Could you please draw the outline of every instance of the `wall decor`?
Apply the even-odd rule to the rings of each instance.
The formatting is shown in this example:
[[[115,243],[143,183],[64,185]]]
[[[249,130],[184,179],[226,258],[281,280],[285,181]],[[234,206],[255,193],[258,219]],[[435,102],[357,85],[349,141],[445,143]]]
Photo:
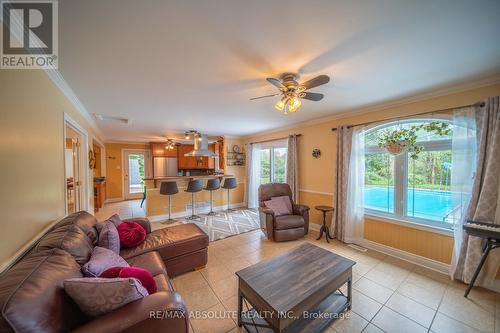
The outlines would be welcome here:
[[[89,147],[89,153],[88,151],[89,159],[89,168],[91,169],[95,169],[96,163],[95,154],[93,150]]]
[[[321,155],[321,150],[317,148],[314,148],[312,152],[312,156],[315,158],[319,158]]]

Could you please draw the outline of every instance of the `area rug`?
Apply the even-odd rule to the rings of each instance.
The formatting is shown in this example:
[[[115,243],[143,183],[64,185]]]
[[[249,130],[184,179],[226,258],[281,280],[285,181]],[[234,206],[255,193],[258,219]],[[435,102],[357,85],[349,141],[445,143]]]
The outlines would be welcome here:
[[[193,223],[197,225],[209,236],[209,240],[213,241],[239,234],[259,229],[260,225],[258,212],[248,209],[242,209],[231,212],[217,212],[217,215],[212,216],[204,215],[200,215],[200,220],[187,220],[183,218],[179,218],[174,224],[163,224],[160,222],[152,222],[152,228],[154,230],[159,229],[179,224]]]

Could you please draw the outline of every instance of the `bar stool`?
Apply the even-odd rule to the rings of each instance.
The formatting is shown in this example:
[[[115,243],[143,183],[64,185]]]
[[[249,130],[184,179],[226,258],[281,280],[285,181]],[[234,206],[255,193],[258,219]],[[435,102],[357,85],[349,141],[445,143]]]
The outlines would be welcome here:
[[[208,180],[205,188],[204,189],[210,192],[210,211],[207,215],[213,216],[217,214],[213,211],[213,206],[212,193],[214,190],[218,190],[220,187],[220,180],[217,178],[213,179],[210,179]]]
[[[228,203],[227,202],[228,207],[227,211],[230,212],[234,211],[234,209],[230,209],[230,199],[229,195],[230,193],[230,189],[233,189],[237,187],[237,183],[236,178],[225,178],[223,183],[222,188],[227,189],[227,193]]]
[[[174,222],[176,220],[171,218],[171,195],[176,194],[180,191],[178,191],[177,183],[174,181],[165,181],[167,182],[162,182],[160,186],[160,194],[163,195],[168,195],[168,220],[164,221],[163,224],[166,224]]]
[[[200,219],[200,217],[199,216],[194,214],[195,210],[195,192],[199,192],[203,189],[203,185],[201,180],[197,179],[193,179],[188,182],[187,190],[186,188],[185,192],[190,192],[192,195],[192,215],[187,218],[187,219],[191,220],[196,219]]]

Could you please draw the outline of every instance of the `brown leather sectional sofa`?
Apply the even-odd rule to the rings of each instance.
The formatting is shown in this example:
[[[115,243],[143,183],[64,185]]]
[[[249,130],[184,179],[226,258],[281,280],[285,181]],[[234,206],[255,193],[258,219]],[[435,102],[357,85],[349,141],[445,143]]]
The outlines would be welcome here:
[[[0,277],[0,303],[2,310],[0,325],[0,332],[99,332],[164,332],[181,333],[189,331],[187,308],[181,296],[174,290],[170,281],[171,277],[205,265],[207,260],[208,236],[194,224],[179,225],[151,232],[151,227],[147,218],[139,221],[147,231],[147,237],[144,243],[136,248],[122,250],[121,254],[130,265],[144,268],[151,272],[156,282],[158,291],[142,299],[128,304],[112,312],[96,318],[87,318],[63,290],[63,281],[69,278],[82,277],[81,266],[88,261],[98,237],[95,217],[85,212],[79,212],[68,216],[59,222],[17,263]]]

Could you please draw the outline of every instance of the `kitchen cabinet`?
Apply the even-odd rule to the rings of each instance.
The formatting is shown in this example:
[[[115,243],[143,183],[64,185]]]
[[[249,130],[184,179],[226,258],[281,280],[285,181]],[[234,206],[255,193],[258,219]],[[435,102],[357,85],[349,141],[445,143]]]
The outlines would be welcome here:
[[[193,150],[194,149],[194,145],[188,144],[182,144],[178,146],[178,169],[192,169],[196,168],[197,159],[196,157],[188,156],[183,156],[187,153]]]
[[[171,150],[165,148],[165,144],[163,143],[151,143],[151,145],[152,153],[153,157],[177,157],[178,153],[178,148],[176,145],[173,150],[172,148]]]
[[[94,181],[94,211],[97,213],[99,209],[103,207],[104,202],[106,198],[106,185],[105,181]]]
[[[194,145],[188,144],[182,144],[178,146],[178,169],[205,169],[214,168],[213,163],[213,158],[205,157],[183,156],[194,149]],[[215,151],[215,144],[209,144],[209,150]]]

